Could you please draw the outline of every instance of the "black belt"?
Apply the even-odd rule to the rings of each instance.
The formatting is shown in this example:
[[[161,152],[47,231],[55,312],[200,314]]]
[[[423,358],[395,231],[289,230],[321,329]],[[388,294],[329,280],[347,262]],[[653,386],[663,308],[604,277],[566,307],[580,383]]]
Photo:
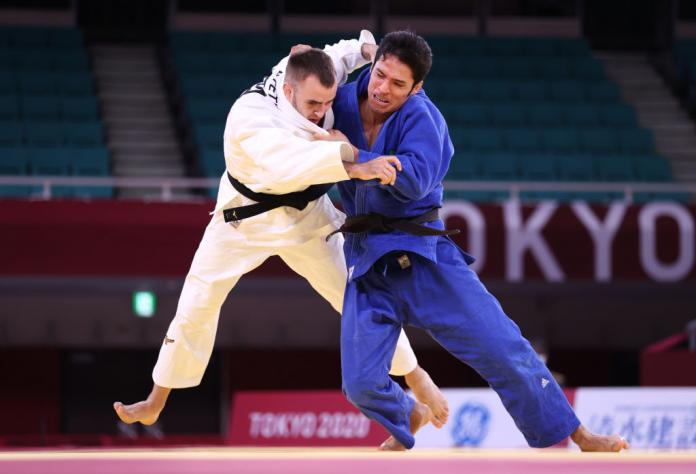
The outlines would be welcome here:
[[[360,215],[346,218],[345,223],[338,229],[327,236],[327,240],[332,236],[338,232],[347,233],[361,233],[371,231],[387,232],[397,230],[413,235],[420,236],[440,236],[457,234],[461,231],[457,229],[447,230],[440,230],[419,224],[439,220],[439,213],[437,207],[425,213],[411,218],[392,218],[379,214],[373,213],[365,215]]]
[[[255,204],[247,205],[223,210],[223,213],[225,222],[234,222],[249,218],[282,206],[288,206],[300,210],[304,209],[308,203],[317,199],[328,192],[334,183],[316,185],[312,185],[302,191],[276,195],[272,194],[258,193],[251,190],[243,184],[227,173],[228,178],[233,187],[242,195],[256,202]]]

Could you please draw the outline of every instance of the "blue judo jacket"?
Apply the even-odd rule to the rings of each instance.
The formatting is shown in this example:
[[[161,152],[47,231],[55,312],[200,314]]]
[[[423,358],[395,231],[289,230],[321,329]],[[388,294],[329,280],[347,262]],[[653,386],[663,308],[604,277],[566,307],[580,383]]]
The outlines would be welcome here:
[[[398,172],[395,185],[379,185],[378,181],[349,180],[339,183],[339,190],[346,215],[351,216],[377,213],[390,217],[414,217],[442,205],[443,189],[442,182],[448,169],[454,151],[445,120],[439,111],[422,90],[408,99],[401,108],[392,114],[384,124],[372,147],[368,148],[359,112],[359,98],[366,96],[370,73],[370,69],[365,69],[356,80],[339,88],[333,107],[336,128],[345,134],[353,145],[359,149],[358,162],[368,161],[382,155],[396,155],[402,164],[403,171]],[[392,251],[411,251],[437,263],[436,246],[439,236],[415,236],[398,231],[386,233],[372,232],[357,234],[347,234],[344,248],[350,280],[361,276],[382,256]],[[443,222],[437,221],[426,224],[442,230]]]

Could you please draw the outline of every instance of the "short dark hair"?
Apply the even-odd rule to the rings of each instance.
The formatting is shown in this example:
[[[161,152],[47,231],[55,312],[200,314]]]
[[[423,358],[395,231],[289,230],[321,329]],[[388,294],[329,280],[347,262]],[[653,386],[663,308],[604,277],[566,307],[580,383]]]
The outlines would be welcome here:
[[[389,55],[393,55],[410,68],[414,79],[414,85],[424,80],[432,65],[432,52],[427,42],[422,37],[411,31],[405,30],[388,33],[381,41],[375,56],[375,61],[382,59]]]
[[[316,76],[319,81],[323,86],[328,88],[333,86],[336,82],[336,73],[331,58],[322,50],[316,48],[312,48],[305,51],[290,55],[286,69],[286,82],[301,82],[311,75]]]

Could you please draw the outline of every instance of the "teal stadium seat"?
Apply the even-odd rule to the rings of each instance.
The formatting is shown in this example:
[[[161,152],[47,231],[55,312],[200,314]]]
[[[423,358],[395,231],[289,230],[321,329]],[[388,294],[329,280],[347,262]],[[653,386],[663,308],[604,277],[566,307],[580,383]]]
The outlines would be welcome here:
[[[583,152],[587,154],[595,154],[599,155],[604,154],[613,154],[618,152],[618,144],[615,137],[615,133],[613,130],[605,129],[586,129],[578,132],[580,144]]]
[[[0,121],[0,147],[12,147],[21,146],[23,139],[22,127],[20,123],[16,121]]]
[[[638,124],[636,114],[633,108],[627,105],[621,104],[613,104],[600,107],[601,123],[608,127],[615,129],[620,128],[637,128]]]
[[[2,147],[0,150],[0,175],[11,176],[19,176],[26,175],[29,170],[28,160],[24,149],[19,147]],[[16,198],[29,197],[31,189],[28,185],[2,185],[0,188],[0,198]]]
[[[554,156],[541,154],[535,154],[531,155],[523,155],[519,157],[520,175],[521,179],[532,181],[549,181],[558,180],[560,177],[557,172],[556,165],[556,160]]]
[[[34,121],[55,121],[60,119],[62,115],[61,105],[58,97],[54,96],[23,96],[20,101],[21,105],[23,120]]]
[[[577,133],[571,129],[550,129],[548,130],[541,130],[541,135],[543,144],[546,151],[551,154],[575,154],[579,152],[580,148]]]
[[[482,175],[482,161],[481,156],[477,153],[468,152],[464,151],[460,152],[456,152],[451,161],[448,175],[448,179],[465,180],[474,180],[481,179]]]
[[[19,119],[20,115],[20,110],[18,101],[16,95],[0,95],[0,121],[14,121]]]
[[[491,153],[481,162],[482,170],[482,174],[484,179],[495,181],[510,181],[518,179],[518,168],[517,159],[514,153],[504,152],[500,153]]]
[[[47,122],[29,122],[25,121],[23,124],[23,132],[24,140],[27,146],[37,148],[59,148],[64,144],[64,140],[62,123],[53,121]]]
[[[502,128],[517,128],[524,127],[527,123],[527,110],[523,105],[515,104],[499,104],[491,108],[492,116],[492,123],[496,126]]]
[[[582,103],[585,99],[582,86],[584,84],[581,82],[569,80],[570,81],[559,81],[551,83],[550,91],[552,99],[559,103]]]
[[[71,97],[60,97],[60,107],[62,116],[65,121],[74,122],[95,122],[99,121],[99,113],[97,100],[94,96],[88,95],[87,96]]]
[[[66,123],[63,129],[64,140],[67,146],[78,148],[89,148],[102,146],[104,143],[104,132],[101,122],[85,122],[83,123]]]
[[[652,133],[650,131],[643,129],[618,130],[617,135],[619,140],[620,148],[624,154],[631,155],[643,155],[655,153],[655,145]]]
[[[565,114],[565,122],[567,126],[579,128],[590,128],[597,127],[600,123],[600,115],[599,108],[592,104],[573,104],[564,108]]]
[[[524,153],[528,154],[533,153],[540,153],[542,149],[541,138],[538,130],[531,128],[516,128],[503,131],[508,150],[515,153]]]
[[[564,120],[564,108],[556,103],[551,103],[530,104],[528,112],[529,122],[531,126],[544,129],[549,128],[556,128],[563,125]]]

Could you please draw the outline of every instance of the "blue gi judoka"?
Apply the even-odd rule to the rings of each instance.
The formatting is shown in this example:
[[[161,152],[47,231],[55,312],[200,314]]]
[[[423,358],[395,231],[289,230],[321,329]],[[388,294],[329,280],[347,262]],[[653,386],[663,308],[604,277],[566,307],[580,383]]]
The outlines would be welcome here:
[[[379,422],[404,446],[412,448],[415,440],[409,429],[409,418],[415,402],[387,375],[401,326],[410,325],[424,329],[453,355],[476,370],[498,394],[531,447],[545,447],[558,443],[577,429],[580,423],[553,377],[521,334],[517,325],[506,316],[497,300],[490,294],[468,265],[474,261],[446,236],[417,236],[398,231],[347,234],[344,248],[349,274],[342,315],[341,356],[344,393],[365,415]],[[371,71],[365,70],[356,81],[340,87],[333,107],[336,128],[343,132],[359,150],[358,160],[362,162],[383,155],[396,155],[403,167],[393,186],[382,186],[369,181],[343,181],[338,187],[348,217],[376,213],[391,217],[410,218],[442,206],[442,183],[454,152],[444,118],[422,90],[412,96],[386,120],[372,146],[368,148],[360,116],[358,98],[366,94]],[[443,221],[437,220],[424,225],[443,229]]]

